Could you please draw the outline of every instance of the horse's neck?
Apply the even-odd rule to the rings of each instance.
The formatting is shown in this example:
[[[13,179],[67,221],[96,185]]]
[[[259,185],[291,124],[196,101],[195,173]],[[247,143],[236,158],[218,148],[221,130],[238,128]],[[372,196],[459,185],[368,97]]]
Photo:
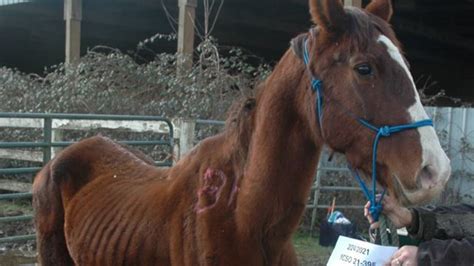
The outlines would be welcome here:
[[[252,137],[247,166],[244,175],[237,203],[236,220],[239,230],[250,235],[271,231],[278,229],[282,237],[286,234],[290,234],[298,222],[307,200],[321,148],[311,135],[306,120],[298,114],[298,99],[302,99],[296,91],[304,74],[302,70],[289,69],[285,67],[299,62],[294,56],[287,53],[270,77],[257,103],[255,130]]]

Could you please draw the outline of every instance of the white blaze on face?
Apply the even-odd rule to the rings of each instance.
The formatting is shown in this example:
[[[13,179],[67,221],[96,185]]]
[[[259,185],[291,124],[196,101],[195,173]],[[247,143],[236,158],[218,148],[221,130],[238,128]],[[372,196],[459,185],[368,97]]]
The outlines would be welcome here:
[[[433,183],[437,186],[443,186],[448,179],[451,171],[450,162],[445,153],[442,149],[437,135],[433,127],[429,126],[417,128],[420,137],[420,141],[422,149],[422,164],[420,168],[429,167],[432,172]],[[415,103],[409,107],[408,112],[411,117],[411,122],[415,122],[429,118],[421,103],[419,95],[413,78],[397,46],[387,37],[383,35],[380,35],[377,41],[385,45],[388,52],[392,59],[398,63],[402,67],[411,83],[415,97]]]

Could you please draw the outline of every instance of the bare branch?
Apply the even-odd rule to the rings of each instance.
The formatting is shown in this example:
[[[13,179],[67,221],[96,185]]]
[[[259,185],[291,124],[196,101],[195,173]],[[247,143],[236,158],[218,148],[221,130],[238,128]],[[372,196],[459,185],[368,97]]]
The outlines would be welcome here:
[[[176,35],[179,32],[176,29],[175,25],[179,25],[178,21],[174,18],[166,7],[164,0],[161,0],[161,4],[163,9],[165,12],[165,14],[170,26],[173,30]]]
[[[214,20],[211,27],[209,31],[209,33],[212,33],[215,27],[217,21],[220,15],[222,8],[224,4],[224,0],[221,0],[218,9],[214,18]]]

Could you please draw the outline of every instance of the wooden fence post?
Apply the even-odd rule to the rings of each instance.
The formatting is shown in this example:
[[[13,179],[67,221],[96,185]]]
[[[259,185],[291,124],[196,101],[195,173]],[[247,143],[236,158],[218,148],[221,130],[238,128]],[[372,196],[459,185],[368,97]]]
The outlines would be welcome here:
[[[179,10],[179,20],[178,41],[178,45],[177,49],[178,55],[178,71],[190,69],[192,66],[193,60],[192,60],[194,48],[194,42],[195,34],[194,30],[195,26],[195,12],[197,5],[197,0],[178,0]]]
[[[82,9],[82,0],[64,0],[64,18],[66,22],[66,34],[65,57],[65,63],[69,64],[79,59],[80,57],[81,31]]]
[[[54,129],[53,127],[52,132],[52,142],[59,142],[63,140],[63,130],[62,130],[58,128]],[[64,148],[61,147],[52,147],[51,155],[52,157],[50,158],[54,158],[57,154],[58,153]]]
[[[344,0],[344,5],[347,6],[352,6],[361,8],[362,6],[362,0]]]
[[[195,128],[196,124],[195,120],[186,119],[182,119],[178,118],[178,119],[173,120],[173,124],[176,129],[178,129],[178,134],[174,137],[180,139],[176,142],[174,149],[174,155],[175,153],[174,159],[177,161],[184,157],[184,155],[190,151],[194,146],[194,142]]]

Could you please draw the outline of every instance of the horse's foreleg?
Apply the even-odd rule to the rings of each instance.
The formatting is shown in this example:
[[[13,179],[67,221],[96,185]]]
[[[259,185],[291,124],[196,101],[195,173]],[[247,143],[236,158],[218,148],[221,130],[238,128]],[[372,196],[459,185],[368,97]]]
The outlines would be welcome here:
[[[280,256],[279,263],[278,265],[285,266],[294,266],[298,265],[297,256],[292,243],[290,242],[292,241],[288,241],[283,250]]]

